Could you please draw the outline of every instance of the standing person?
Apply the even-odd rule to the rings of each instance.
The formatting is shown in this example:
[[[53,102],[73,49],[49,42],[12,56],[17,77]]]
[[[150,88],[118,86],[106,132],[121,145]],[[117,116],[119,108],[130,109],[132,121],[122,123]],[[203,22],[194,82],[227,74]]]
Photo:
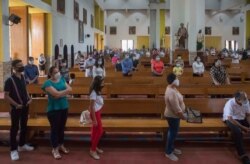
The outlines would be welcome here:
[[[48,98],[47,115],[50,125],[51,130],[50,135],[50,139],[52,147],[52,154],[55,159],[60,159],[61,157],[61,153],[60,155],[59,150],[68,155],[69,151],[64,145],[64,131],[67,119],[69,105],[66,96],[71,92],[72,88],[68,85],[63,77],[61,77],[60,73],[57,67],[53,66],[49,69],[48,76],[48,80],[43,83],[42,89],[48,94]]]
[[[120,60],[121,59],[117,59],[117,61],[115,65],[115,71],[117,72],[121,72],[122,70],[122,66]]]
[[[247,120],[247,117],[250,116],[250,108],[248,99],[246,93],[242,91],[237,91],[239,92],[235,93],[234,98],[229,99],[226,103],[224,107],[223,118],[223,120],[230,129],[231,131],[233,141],[234,141],[238,156],[239,156],[243,163],[244,164],[248,163],[249,164],[250,162],[249,158],[244,148],[243,139],[243,132],[248,133],[250,132],[249,123]]]
[[[121,64],[122,66],[122,70],[123,76],[132,76],[133,67],[133,63],[129,56],[129,54],[126,54],[125,56],[125,60],[124,58]]]
[[[221,61],[220,59],[216,59],[213,65],[210,70],[210,74],[214,84],[217,85],[231,84],[230,83],[230,81],[227,73],[225,68],[222,66]]]
[[[62,76],[66,81],[68,84],[70,79],[69,74],[69,68],[67,66],[67,61],[64,59],[63,58],[61,65],[61,67],[60,72]]]
[[[96,62],[93,68],[93,77],[100,76],[104,78],[106,75],[106,73],[104,65],[104,58],[102,57],[98,57],[100,58],[97,58]]]
[[[201,58],[198,56],[196,56],[192,65],[193,71],[193,76],[202,77],[204,73],[204,69],[205,71],[204,66],[205,65],[201,62]]]
[[[202,33],[202,30],[200,29],[197,36],[197,51],[202,51],[203,48],[204,36]]]
[[[6,100],[10,103],[11,108],[10,115],[11,119],[10,138],[10,154],[11,160],[16,161],[14,160],[19,160],[19,155],[18,151],[30,151],[34,150],[34,147],[32,147],[26,144],[27,120],[28,122],[29,105],[32,100],[29,96],[28,92],[27,92],[25,79],[22,73],[24,71],[24,67],[22,61],[18,59],[12,61],[12,68],[13,72],[12,76],[7,79],[4,86],[4,96]],[[16,140],[16,139],[19,127],[20,125],[20,132],[19,145]]]
[[[102,150],[97,147],[99,143],[101,137],[103,133],[103,130],[101,118],[101,110],[103,107],[104,103],[103,98],[101,95],[101,91],[104,86],[104,81],[102,77],[100,76],[96,76],[93,81],[90,87],[90,92],[89,90],[90,96],[90,111],[93,124],[92,126],[91,133],[91,141],[90,156],[99,161],[100,157],[97,153],[102,154],[103,152],[103,150]]]
[[[40,54],[40,55],[38,59],[39,65],[40,75],[43,76],[45,75],[45,71],[46,59],[44,56],[44,54]]]
[[[24,67],[24,71],[25,79],[27,84],[37,84],[38,82],[39,73],[38,68],[34,63],[34,59],[33,57],[29,57],[28,60],[28,64]]]
[[[176,75],[172,73],[170,73],[167,77],[168,86],[167,87],[165,93],[165,103],[166,105],[164,115],[165,116],[169,126],[168,130],[166,147],[165,152],[165,156],[170,159],[174,161],[178,161],[178,157],[175,155],[179,155],[182,154],[181,150],[176,149],[174,145],[174,142],[177,136],[179,129],[180,123],[180,119],[185,119],[183,113],[185,109],[185,105],[183,99],[183,97],[176,87],[180,86],[179,85],[179,81]]]
[[[183,23],[181,23],[180,26],[180,28],[179,28],[177,33],[179,42],[179,47],[185,49],[185,40],[187,39],[188,35],[187,29],[185,28]]]

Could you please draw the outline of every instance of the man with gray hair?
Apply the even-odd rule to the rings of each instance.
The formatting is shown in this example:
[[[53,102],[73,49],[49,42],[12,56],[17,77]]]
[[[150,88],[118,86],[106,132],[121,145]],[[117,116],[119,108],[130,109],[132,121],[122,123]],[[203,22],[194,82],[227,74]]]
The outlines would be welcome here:
[[[250,161],[243,146],[243,134],[241,133],[250,133],[249,123],[247,117],[250,116],[250,107],[248,98],[246,93],[242,91],[239,91],[235,93],[234,98],[229,99],[226,103],[224,107],[223,118],[223,120],[230,129],[232,133],[232,138],[236,147],[238,155],[241,159],[244,164],[248,163],[250,164]]]

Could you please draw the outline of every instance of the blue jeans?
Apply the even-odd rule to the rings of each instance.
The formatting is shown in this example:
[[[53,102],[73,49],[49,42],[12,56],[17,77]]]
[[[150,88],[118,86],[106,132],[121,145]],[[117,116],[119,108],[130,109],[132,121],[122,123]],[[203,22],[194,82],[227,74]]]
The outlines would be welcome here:
[[[165,151],[166,154],[171,154],[174,150],[174,142],[177,136],[179,129],[180,123],[180,119],[178,118],[172,118],[168,117],[166,118],[169,126],[167,135],[167,139]]]

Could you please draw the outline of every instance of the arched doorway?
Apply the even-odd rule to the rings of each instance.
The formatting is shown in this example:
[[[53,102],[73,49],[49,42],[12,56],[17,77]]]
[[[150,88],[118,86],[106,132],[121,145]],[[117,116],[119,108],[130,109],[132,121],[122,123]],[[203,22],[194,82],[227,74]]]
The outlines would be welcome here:
[[[74,65],[74,45],[71,45],[71,69]]]
[[[89,45],[87,45],[87,54],[89,54]]]
[[[68,52],[67,45],[64,45],[63,52],[63,59],[67,61],[67,67],[68,65]]]
[[[54,59],[57,60],[59,55],[59,47],[56,43],[55,48],[55,54],[54,52],[55,56],[54,54]]]

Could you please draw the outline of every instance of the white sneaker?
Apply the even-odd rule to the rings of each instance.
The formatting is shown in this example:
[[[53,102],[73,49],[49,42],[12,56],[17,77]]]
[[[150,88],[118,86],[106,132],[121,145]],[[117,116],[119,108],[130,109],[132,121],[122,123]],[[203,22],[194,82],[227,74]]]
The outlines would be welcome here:
[[[173,155],[175,154],[173,153],[169,154],[165,154],[166,157],[173,161],[178,161],[179,160],[177,156]]]
[[[12,151],[10,152],[11,160],[15,161],[18,160],[19,160],[19,155],[17,150]]]
[[[99,160],[100,158],[100,157],[97,153],[96,151],[90,151],[90,156],[96,160]]]
[[[181,155],[182,153],[182,151],[178,149],[174,149],[173,153],[177,155]]]
[[[34,149],[34,147],[30,146],[26,144],[22,146],[18,146],[18,151],[21,151],[19,152],[24,151],[33,151]]]

